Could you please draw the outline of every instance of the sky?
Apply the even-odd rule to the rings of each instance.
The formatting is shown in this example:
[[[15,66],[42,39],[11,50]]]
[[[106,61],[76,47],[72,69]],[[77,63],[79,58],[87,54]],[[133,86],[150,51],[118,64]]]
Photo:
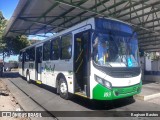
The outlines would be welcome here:
[[[0,0],[0,11],[2,11],[4,17],[9,20],[11,17],[19,1],[20,0]],[[13,60],[17,61],[18,60],[18,56],[9,56],[11,57],[6,57],[5,60],[5,62],[8,62],[9,60]],[[2,59],[2,56],[0,56],[0,59]]]
[[[17,3],[18,5],[19,0],[0,0],[0,11],[2,11],[4,17],[9,20],[13,14],[15,9],[16,9]],[[28,39],[31,39],[42,40],[46,37],[41,37],[33,35],[29,36]],[[18,55],[16,56],[6,57],[5,61],[8,62],[9,60],[13,60],[18,61]],[[54,34],[49,33],[47,34],[45,35],[47,36],[51,36]],[[0,56],[0,59],[2,59],[2,56]]]
[[[4,17],[9,20],[13,13],[19,1],[20,0],[0,0],[0,9],[3,13]]]

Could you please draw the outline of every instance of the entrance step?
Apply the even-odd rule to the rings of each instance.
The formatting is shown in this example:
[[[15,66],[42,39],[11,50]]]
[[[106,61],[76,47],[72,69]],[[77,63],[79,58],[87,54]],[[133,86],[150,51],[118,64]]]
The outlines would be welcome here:
[[[87,98],[87,97],[84,91],[80,92],[76,92],[75,94],[83,97]]]

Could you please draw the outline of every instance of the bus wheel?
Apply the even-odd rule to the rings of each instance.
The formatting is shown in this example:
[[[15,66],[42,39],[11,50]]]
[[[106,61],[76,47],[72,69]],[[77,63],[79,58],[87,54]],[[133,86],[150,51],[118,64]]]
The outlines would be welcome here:
[[[65,79],[66,78],[61,77],[59,81],[59,91],[60,97],[67,100],[68,98],[69,100],[69,96],[67,83]]]
[[[29,72],[27,72],[26,77],[27,82],[30,83],[31,82]]]

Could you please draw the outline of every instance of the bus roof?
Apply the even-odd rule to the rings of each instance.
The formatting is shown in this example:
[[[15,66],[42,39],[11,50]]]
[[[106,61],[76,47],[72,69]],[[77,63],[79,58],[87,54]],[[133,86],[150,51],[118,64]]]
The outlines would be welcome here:
[[[62,31],[58,33],[53,36],[47,38],[43,40],[33,44],[34,45],[27,46],[29,47],[24,48],[21,50],[19,51],[24,51],[29,48],[33,47],[40,44],[52,39],[65,34],[71,31],[75,31],[74,30],[83,26],[88,25],[88,23],[93,26],[92,27],[92,28],[96,27],[91,24],[92,23],[94,23],[95,19],[96,18],[102,18],[102,17],[94,17],[92,18],[91,18],[82,22],[77,24],[77,25],[72,26],[72,27]],[[132,25],[126,22],[121,21],[116,19],[111,18],[107,18],[103,17],[104,18],[106,19],[115,21],[120,22],[126,24],[130,26],[132,26]]]
[[[72,26],[72,27],[62,31],[58,33],[53,36],[47,38],[43,40],[33,44],[34,45],[27,46],[29,47],[24,48],[21,50],[19,51],[24,51],[29,48],[33,47],[37,45],[45,42],[52,39],[65,34],[76,29],[86,25],[92,21],[93,23],[95,18],[91,18],[89,19],[77,24],[77,25]]]

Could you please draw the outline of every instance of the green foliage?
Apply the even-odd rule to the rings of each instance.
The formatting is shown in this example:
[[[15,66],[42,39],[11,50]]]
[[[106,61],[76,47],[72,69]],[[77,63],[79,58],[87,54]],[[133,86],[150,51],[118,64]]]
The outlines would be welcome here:
[[[160,58],[160,56],[157,55],[156,52],[151,52],[150,54],[151,60],[158,61]]]
[[[28,46],[29,45],[29,41],[28,41],[26,36],[23,36],[25,35],[14,37],[16,38],[10,37],[4,38],[3,35],[5,29],[7,24],[7,21],[3,16],[2,12],[0,10],[0,53],[6,53],[4,54],[8,56],[10,55],[14,55],[18,54],[20,50]]]
[[[3,41],[3,37],[2,36],[7,24],[7,21],[3,16],[2,12],[0,10],[0,52],[1,54],[5,46],[5,42]]]
[[[2,39],[2,35],[4,31],[4,30],[6,27],[7,21],[3,16],[2,12],[0,10],[0,36]]]
[[[2,12],[0,10],[0,20],[3,19],[4,19]]]
[[[8,38],[4,38],[5,44],[6,44],[4,50],[5,53],[7,53],[7,55],[14,55],[19,54],[19,51],[24,48],[28,46],[29,45],[29,41],[28,41],[26,36],[22,35],[23,36],[18,36],[15,38],[10,37]]]

